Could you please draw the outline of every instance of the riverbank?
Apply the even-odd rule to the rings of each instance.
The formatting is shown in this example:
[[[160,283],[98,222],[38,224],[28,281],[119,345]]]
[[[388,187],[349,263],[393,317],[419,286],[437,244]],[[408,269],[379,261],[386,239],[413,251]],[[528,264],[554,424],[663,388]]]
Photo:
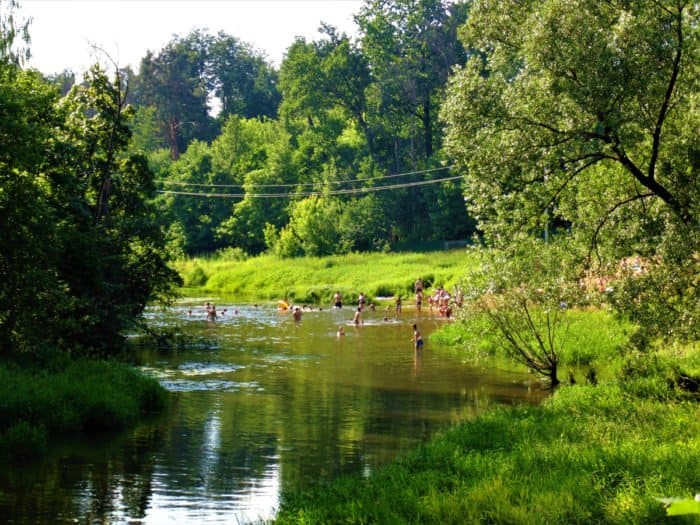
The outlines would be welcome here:
[[[111,361],[77,359],[56,355],[45,362],[28,364],[14,360],[0,361],[0,462],[14,462],[38,457],[44,453],[52,440],[58,437],[116,431],[128,427],[142,418],[160,411],[166,406],[167,393],[156,380],[144,376],[127,364]]]
[[[600,523],[621,524],[658,524],[668,519],[661,498],[678,497],[691,499],[700,489],[700,422],[697,402],[650,399],[632,394],[620,385],[586,386],[564,387],[539,407],[496,410],[449,431],[401,459],[367,477],[346,477],[312,491],[285,495],[275,524],[317,523],[436,524],[493,523],[543,524]],[[677,517],[675,523],[697,523],[696,516],[687,516],[687,521]]]
[[[691,501],[700,490],[700,407],[696,381],[700,374],[700,348],[696,345],[661,347],[650,353],[632,353],[625,343],[632,330],[604,311],[574,312],[570,331],[575,342],[561,358],[569,369],[569,379],[538,407],[500,408],[453,428],[385,468],[364,476],[348,476],[308,491],[284,494],[275,524],[282,525],[297,523],[453,524],[474,523],[563,524],[578,523],[658,523],[667,519],[668,498],[682,498],[672,509],[700,513],[700,503]],[[461,332],[459,323],[450,324],[438,337],[443,342],[450,340],[462,346],[469,361],[477,360],[487,347],[481,342],[465,344],[474,334]],[[697,516],[678,517],[676,523],[697,523]]]
[[[283,260],[268,254],[249,258],[236,257],[235,252],[208,257],[183,259],[175,263],[174,267],[183,278],[187,295],[210,294],[222,294],[243,302],[275,301],[286,298],[295,303],[331,307],[333,294],[339,290],[348,304],[356,304],[359,293],[364,292],[370,302],[388,302],[388,298],[401,295],[407,305],[413,304],[414,284],[420,277],[427,288],[439,286],[452,290],[477,260],[469,248],[437,252],[389,254],[385,253],[357,254],[323,257],[308,257]]]

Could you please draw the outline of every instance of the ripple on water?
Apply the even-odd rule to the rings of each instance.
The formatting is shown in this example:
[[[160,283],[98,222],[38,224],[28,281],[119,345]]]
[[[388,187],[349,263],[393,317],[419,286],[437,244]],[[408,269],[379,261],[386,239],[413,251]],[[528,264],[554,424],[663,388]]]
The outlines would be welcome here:
[[[240,365],[221,363],[186,362],[178,366],[178,370],[182,373],[188,376],[202,376],[220,374],[233,373],[246,367]]]
[[[206,380],[191,380],[174,378],[159,381],[166,390],[176,392],[192,392],[205,391],[209,392],[213,391],[222,392],[238,392],[246,390],[261,391],[262,387],[256,382],[239,382],[227,380],[208,379]]]

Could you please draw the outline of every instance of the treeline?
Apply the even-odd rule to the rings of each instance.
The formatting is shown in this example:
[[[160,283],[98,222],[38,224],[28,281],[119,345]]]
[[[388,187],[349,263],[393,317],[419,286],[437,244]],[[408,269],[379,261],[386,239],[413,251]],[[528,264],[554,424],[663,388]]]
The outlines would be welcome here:
[[[135,107],[131,151],[144,153],[156,175],[160,224],[167,230],[171,248],[178,254],[208,253],[225,247],[236,247],[251,255],[269,251],[283,256],[318,255],[385,249],[398,242],[469,238],[474,232],[474,222],[467,217],[460,177],[449,169],[450,161],[443,151],[443,128],[438,118],[451,68],[466,61],[468,53],[457,37],[457,29],[467,18],[468,3],[433,0],[367,1],[357,14],[358,36],[354,39],[323,23],[317,41],[292,41],[278,69],[250,45],[222,32],[215,35],[199,30],[175,37],[159,51],[147,53],[136,72],[127,69],[122,72],[129,85],[126,101]],[[52,79],[66,91],[76,79],[68,71]],[[390,190],[376,191],[379,186],[392,186]]]

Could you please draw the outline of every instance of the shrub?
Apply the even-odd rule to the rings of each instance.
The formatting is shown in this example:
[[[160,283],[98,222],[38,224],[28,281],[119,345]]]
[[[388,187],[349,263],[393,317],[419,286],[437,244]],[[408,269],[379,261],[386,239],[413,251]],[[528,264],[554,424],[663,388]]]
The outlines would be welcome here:
[[[198,287],[203,286],[207,283],[208,277],[204,270],[199,266],[195,266],[192,270],[185,275],[184,280],[184,285],[188,287]]]

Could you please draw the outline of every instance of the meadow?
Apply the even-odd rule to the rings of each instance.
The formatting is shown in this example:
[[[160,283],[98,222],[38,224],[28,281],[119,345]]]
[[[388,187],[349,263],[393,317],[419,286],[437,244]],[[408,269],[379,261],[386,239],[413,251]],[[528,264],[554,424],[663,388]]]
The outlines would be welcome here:
[[[441,286],[450,289],[454,287],[476,261],[474,254],[468,248],[448,251],[420,253],[360,253],[336,256],[281,259],[271,255],[263,255],[250,258],[241,257],[236,251],[223,252],[209,257],[181,259],[173,265],[183,278],[185,294],[193,291],[223,294],[242,302],[254,302],[285,299],[298,303],[329,306],[336,290],[340,291],[347,302],[356,302],[359,293],[364,292],[370,301],[382,302],[400,294],[404,299],[413,297],[413,283],[420,277],[428,287]]]

